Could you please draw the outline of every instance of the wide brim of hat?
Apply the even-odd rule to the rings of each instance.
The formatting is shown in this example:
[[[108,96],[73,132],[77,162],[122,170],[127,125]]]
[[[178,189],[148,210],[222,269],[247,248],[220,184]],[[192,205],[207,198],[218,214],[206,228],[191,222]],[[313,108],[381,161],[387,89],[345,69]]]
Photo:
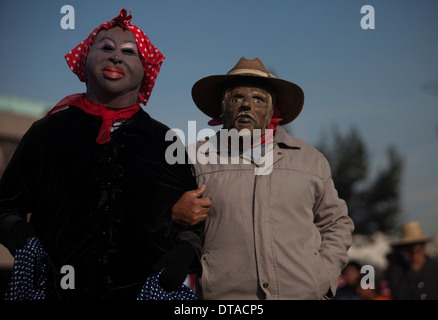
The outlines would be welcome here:
[[[214,119],[221,117],[221,103],[223,93],[229,80],[249,80],[253,79],[257,81],[262,81],[270,88],[275,91],[276,101],[276,106],[280,113],[282,120],[279,125],[284,125],[293,121],[300,113],[303,107],[304,101],[304,94],[301,88],[297,85],[291,82],[282,79],[244,75],[214,75],[203,78],[196,82],[192,88],[192,97],[197,107],[206,115]]]
[[[423,236],[419,237],[415,237],[403,239],[396,240],[390,243],[392,247],[397,247],[406,245],[410,245],[414,244],[423,243],[430,241],[433,237],[434,236]]]

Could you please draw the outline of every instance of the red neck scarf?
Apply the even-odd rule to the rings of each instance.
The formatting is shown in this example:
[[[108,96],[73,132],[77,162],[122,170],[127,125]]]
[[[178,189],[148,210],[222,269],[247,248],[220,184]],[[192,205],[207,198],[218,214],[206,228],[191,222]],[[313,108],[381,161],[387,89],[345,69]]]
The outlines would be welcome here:
[[[110,132],[113,123],[120,119],[128,119],[140,109],[139,103],[128,107],[117,110],[112,110],[108,109],[100,103],[97,105],[91,102],[85,98],[85,93],[81,94],[75,94],[67,96],[57,104],[48,112],[46,116],[57,112],[66,108],[71,105],[79,108],[89,114],[100,117],[103,121],[96,142],[100,144],[103,144],[111,140]]]
[[[284,119],[280,118],[275,118],[273,117],[270,122],[270,123],[267,128],[267,129],[271,129],[271,130],[261,136],[261,138],[259,142],[255,142],[253,145],[253,147],[257,146],[258,145],[266,145],[264,144],[273,142],[274,134],[274,130],[277,125]]]

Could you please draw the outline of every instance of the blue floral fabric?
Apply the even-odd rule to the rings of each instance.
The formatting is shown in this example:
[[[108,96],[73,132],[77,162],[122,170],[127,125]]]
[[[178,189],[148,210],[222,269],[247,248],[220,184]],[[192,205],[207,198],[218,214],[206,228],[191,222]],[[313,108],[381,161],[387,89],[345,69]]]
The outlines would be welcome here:
[[[197,300],[196,293],[187,286],[183,284],[175,290],[171,292],[164,290],[159,284],[159,278],[161,272],[149,277],[146,281],[140,293],[137,298],[137,300]]]
[[[49,287],[48,275],[50,268],[50,260],[48,255],[44,250],[37,238],[33,237],[28,240],[25,247],[16,251],[14,265],[5,298],[5,300],[42,300],[47,298],[49,293]]]

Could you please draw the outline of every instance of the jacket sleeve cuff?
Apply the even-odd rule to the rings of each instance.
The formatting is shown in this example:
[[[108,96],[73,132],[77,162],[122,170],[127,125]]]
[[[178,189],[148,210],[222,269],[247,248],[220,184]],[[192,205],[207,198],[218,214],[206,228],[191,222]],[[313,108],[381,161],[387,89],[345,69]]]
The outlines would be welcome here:
[[[16,250],[22,249],[26,245],[28,238],[36,237],[36,233],[32,227],[25,220],[19,219],[21,220],[16,221],[12,228],[8,243],[8,248],[12,255],[16,256],[15,255]]]
[[[178,243],[182,242],[186,242],[190,244],[193,249],[195,254],[191,264],[190,267],[189,273],[195,273],[201,270],[200,256],[201,254],[201,241],[199,237],[199,236],[192,232],[188,231],[184,231],[179,234],[177,238]]]

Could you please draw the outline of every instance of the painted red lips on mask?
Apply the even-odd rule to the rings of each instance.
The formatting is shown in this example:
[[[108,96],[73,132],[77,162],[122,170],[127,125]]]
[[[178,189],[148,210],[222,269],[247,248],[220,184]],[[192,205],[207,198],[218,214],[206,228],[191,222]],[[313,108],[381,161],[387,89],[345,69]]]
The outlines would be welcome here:
[[[105,29],[107,30],[119,26],[126,30],[130,31],[134,34],[139,54],[144,70],[144,76],[141,88],[139,94],[139,102],[145,105],[150,97],[153,88],[158,74],[165,57],[151,42],[144,32],[136,26],[130,23],[132,18],[131,14],[128,15],[126,10],[122,9],[119,15],[110,21],[103,23],[98,27],[83,41],[66,55],[65,57],[68,64],[73,73],[77,75],[80,81],[86,82],[85,62],[88,55],[89,49],[93,42],[96,35],[100,30]],[[108,78],[121,76],[113,73]],[[114,72],[118,71],[110,71]]]
[[[119,68],[120,67],[106,66],[102,71],[102,72],[104,75],[106,77],[113,80],[117,80],[125,77],[125,73],[124,73],[123,69]]]

